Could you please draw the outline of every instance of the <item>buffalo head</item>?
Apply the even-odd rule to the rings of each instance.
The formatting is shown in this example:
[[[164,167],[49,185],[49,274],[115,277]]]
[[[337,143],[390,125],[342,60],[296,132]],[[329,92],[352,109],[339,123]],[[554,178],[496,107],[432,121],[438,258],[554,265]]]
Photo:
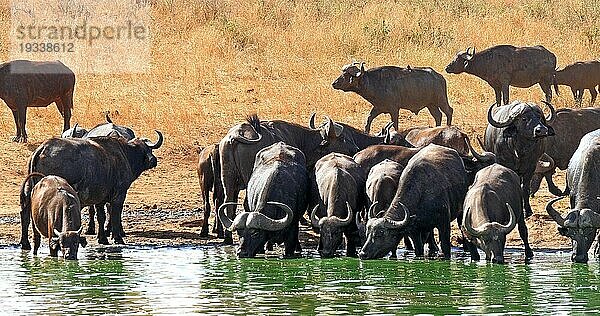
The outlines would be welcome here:
[[[470,208],[466,210],[463,215],[463,228],[467,235],[471,237],[471,241],[484,251],[487,259],[491,259],[492,262],[497,263],[504,263],[504,250],[506,242],[506,235],[512,231],[516,225],[517,222],[516,217],[512,208],[507,202],[506,206],[510,216],[508,224],[504,225],[497,222],[489,222],[473,228],[470,213]]]
[[[365,71],[364,67],[364,63],[358,63],[354,62],[354,63],[346,65],[342,68],[342,74],[331,84],[334,89],[345,91],[356,91],[361,78]]]
[[[237,203],[225,203],[218,209],[218,218],[226,229],[230,231],[237,231],[240,238],[240,247],[238,250],[238,256],[241,258],[255,257],[260,251],[264,250],[264,247],[268,240],[268,233],[273,232],[280,231],[288,227],[294,221],[294,214],[291,208],[285,204],[277,202],[266,202],[267,205],[271,205],[281,209],[287,214],[281,219],[273,219],[262,213],[257,211],[249,212],[242,212],[235,217],[233,221],[225,214],[225,208],[230,205],[237,205]]]
[[[347,214],[346,218],[343,219],[336,216],[326,216],[319,219],[316,214],[319,207],[319,205],[316,206],[311,213],[311,222],[313,227],[318,227],[320,232],[320,244],[319,251],[322,257],[328,258],[333,257],[336,251],[342,243],[343,232],[346,226],[351,224],[353,219],[351,205],[346,201]]]
[[[446,66],[445,70],[447,73],[458,74],[464,72],[468,64],[473,57],[475,53],[475,48],[470,47],[465,50],[467,51],[457,53],[457,54],[451,63]]]
[[[381,217],[370,217],[366,226],[366,240],[359,254],[360,259],[372,259],[381,258],[388,254],[391,251],[395,251],[401,237],[401,231],[406,225],[408,221],[408,217],[409,213],[406,207],[402,203],[398,202],[403,214],[402,216],[397,216],[396,208],[391,208]],[[402,220],[398,220],[397,218],[402,218]]]
[[[495,120],[492,113],[495,106],[495,104],[490,106],[488,110],[488,123],[492,126],[498,128],[504,128],[503,133],[503,137],[510,138],[519,135],[527,139],[536,139],[554,135],[555,133],[553,129],[549,124],[551,124],[556,116],[555,109],[549,102],[541,101],[548,106],[550,110],[550,113],[548,117],[544,117],[542,110],[537,105],[530,103],[522,103],[514,104],[519,101],[515,101],[508,117],[503,123]]]
[[[579,263],[587,263],[588,259],[588,252],[596,236],[597,232],[600,227],[600,214],[597,213],[590,209],[572,209],[564,218],[558,211],[553,208],[553,204],[564,197],[559,197],[550,201],[546,207],[546,211],[559,226],[558,231],[563,236],[571,238],[572,242],[572,250],[571,261]]]
[[[135,164],[136,169],[142,169],[138,172],[140,172],[154,168],[157,166],[157,159],[152,151],[161,147],[163,143],[163,136],[160,131],[156,130],[156,132],[158,135],[158,139],[156,143],[153,143],[149,140],[145,138],[135,138],[127,142],[127,147],[136,154],[133,155],[136,158],[128,157],[130,159],[136,159],[137,161]]]
[[[80,128],[77,122],[75,126],[65,131],[61,134],[61,138],[81,138],[85,136],[88,132],[87,130],[81,127]]]
[[[80,229],[76,231],[72,231],[60,232],[56,229],[53,229],[53,235],[50,241],[50,249],[57,251],[60,249],[63,255],[63,258],[69,260],[77,260],[77,256],[79,245],[83,246],[84,248],[87,244],[86,238],[84,236],[80,236],[84,225],[81,225]]]
[[[343,125],[335,122],[330,118],[326,116],[325,122],[318,126],[315,125],[315,119],[316,115],[314,112],[311,116],[309,123],[309,128],[314,131],[319,131],[321,138],[321,142],[318,147],[313,152],[305,153],[307,156],[307,164],[312,165],[322,157],[330,153],[334,152],[352,156],[361,149],[356,143],[352,136],[351,131],[347,131]]]

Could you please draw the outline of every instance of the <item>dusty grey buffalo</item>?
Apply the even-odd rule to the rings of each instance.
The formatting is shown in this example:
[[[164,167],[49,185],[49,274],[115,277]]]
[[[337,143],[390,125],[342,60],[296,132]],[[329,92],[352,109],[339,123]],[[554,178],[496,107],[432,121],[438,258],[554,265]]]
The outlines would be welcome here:
[[[529,201],[530,184],[538,161],[544,152],[544,144],[542,139],[555,134],[551,125],[556,116],[554,108],[550,103],[546,103],[551,112],[546,119],[540,107],[533,103],[527,103],[516,101],[508,105],[498,107],[494,117],[493,110],[495,106],[490,106],[488,113],[488,125],[485,132],[485,150],[492,152],[496,155],[497,162],[515,171],[521,178],[525,214],[525,218],[531,215],[532,211]]]
[[[54,102],[63,118],[63,131],[70,129],[70,121],[73,104],[73,96],[75,81],[75,75],[69,68],[59,61],[39,61],[16,60],[0,64],[0,97],[12,111],[16,128],[16,135],[12,140],[18,142],[27,142],[26,123],[26,115],[27,107],[45,107]]]
[[[555,172],[555,169],[566,170],[570,160],[578,146],[581,139],[585,134],[600,128],[600,109],[596,108],[566,109],[556,110],[556,118],[550,125],[556,134],[545,139],[545,154],[540,158],[531,182],[531,196],[538,191],[542,178],[545,178],[548,184],[549,191],[553,194],[559,196],[564,194],[552,181],[552,176]]]
[[[31,216],[33,224],[34,246],[34,255],[37,255],[41,240],[41,236],[48,238],[50,253],[51,256],[56,257],[60,249],[65,259],[76,260],[79,245],[85,247],[87,243],[86,239],[81,234],[83,227],[81,221],[81,208],[77,193],[64,179],[56,176],[45,176],[39,173],[32,173],[25,178],[21,190],[21,194],[25,194],[25,188],[29,180],[34,177],[41,178],[29,193],[30,195],[26,202],[30,204],[22,207],[31,209]]]
[[[465,72],[476,76],[487,82],[495,90],[496,104],[509,104],[509,86],[528,88],[538,83],[545,95],[547,102],[551,102],[552,98],[551,86],[554,80],[554,75],[556,67],[556,56],[542,46],[522,47],[517,47],[510,45],[498,45],[476,53],[474,48],[470,48],[457,54],[454,59],[445,69],[447,73],[458,74]],[[558,89],[555,84],[555,89],[558,95]]]
[[[68,129],[61,134],[61,138],[83,138],[88,132],[88,130],[84,128],[80,127],[78,123],[76,123],[74,127]]]
[[[364,63],[359,64],[353,63],[342,67],[342,73],[332,84],[333,88],[347,92],[355,92],[372,104],[372,108],[366,121],[365,132],[369,133],[372,121],[380,114],[385,113],[389,114],[396,130],[398,130],[399,109],[407,109],[416,114],[423,108],[427,108],[435,120],[437,126],[441,125],[442,119],[442,111],[446,116],[447,125],[451,124],[453,111],[448,102],[446,82],[442,75],[428,67],[414,67],[404,68],[393,66],[378,67],[365,70]]]
[[[411,158],[402,173],[397,191],[392,202],[382,218],[370,218],[367,224],[367,239],[359,254],[362,259],[369,259],[380,258],[394,250],[403,234],[407,234],[413,242],[416,256],[424,256],[424,241],[428,239],[432,229],[437,228],[444,258],[450,258],[450,222],[456,218],[460,211],[469,185],[469,179],[461,157],[454,149],[431,144],[421,150]]]
[[[222,204],[224,199],[223,190],[221,183],[220,174],[219,149],[219,143],[205,147],[199,151],[197,171],[199,181],[200,191],[203,201],[204,207],[203,224],[200,235],[202,237],[207,237],[208,233],[209,219],[211,211],[210,200],[210,192],[213,192],[213,202],[216,208],[217,207]],[[215,222],[213,228],[213,233],[216,232],[218,238],[224,238],[223,229],[221,224],[215,215]]]
[[[218,216],[224,227],[230,231],[237,230],[241,241],[238,253],[238,257],[253,257],[264,250],[266,243],[285,243],[285,257],[291,257],[299,246],[298,236],[299,230],[299,219],[307,207],[308,176],[304,154],[299,150],[282,142],[279,142],[261,150],[257,154],[252,174],[248,183],[247,196],[249,211],[240,213],[232,221],[225,213],[225,208],[235,203],[225,203],[218,209]]]
[[[470,250],[472,260],[479,260],[479,254],[473,244],[485,252],[486,260],[498,263],[504,263],[504,251],[506,240],[506,235],[512,231],[517,224],[520,236],[524,243],[526,260],[530,260],[534,256],[528,241],[528,232],[522,210],[522,197],[520,187],[520,178],[514,171],[499,164],[494,164],[479,171],[476,175],[474,182],[467,192],[463,206],[462,232],[467,240],[466,248]]]
[[[584,136],[570,161],[567,171],[567,183],[570,200],[570,211],[564,218],[552,205],[563,197],[555,198],[547,204],[546,210],[551,217],[559,226],[559,233],[572,239],[572,261],[583,263],[588,262],[588,252],[592,244],[597,237],[597,233],[600,226],[600,169],[598,165],[600,161],[600,130],[596,130]],[[596,247],[595,256],[598,256],[598,247]]]
[[[29,160],[28,173],[38,172],[48,175],[56,175],[62,177],[77,191],[82,207],[96,205],[98,223],[104,223],[106,219],[104,211],[104,204],[110,204],[111,232],[115,243],[123,243],[121,215],[127,192],[132,183],[145,171],[157,167],[157,160],[152,151],[161,147],[163,140],[162,132],[156,131],[158,135],[158,140],[155,144],[146,139],[135,138],[129,141],[119,137],[98,137],[90,139],[66,138],[52,138],[41,144],[33,153]],[[35,184],[34,179],[30,179],[21,195],[22,249],[31,249],[27,237],[31,209],[27,207],[31,189]],[[99,225],[98,234],[98,242],[102,244],[108,243],[103,225]]]
[[[221,169],[221,176],[226,202],[236,202],[240,190],[245,188],[251,175],[255,157],[258,151],[276,142],[282,141],[301,150],[305,154],[309,171],[313,168],[317,160],[329,153],[334,152],[351,155],[368,146],[382,142],[384,138],[367,135],[353,128],[338,124],[328,118],[326,124],[315,128],[307,128],[296,124],[278,120],[268,121],[260,121],[257,115],[248,117],[247,122],[233,126],[219,144],[219,150]],[[225,244],[233,243],[230,232],[225,232]],[[231,219],[234,215],[235,208],[228,208],[228,215]]]
[[[590,106],[594,105],[598,93],[595,88],[600,85],[600,61],[595,60],[590,61],[577,62],[568,65],[561,69],[556,71],[555,76],[555,83],[561,85],[566,85],[570,87],[576,104],[581,105],[585,89],[588,89],[591,95]]]
[[[342,237],[345,236],[346,242],[346,256],[356,257],[356,248],[359,242],[358,232],[354,219],[355,214],[364,208],[365,200],[365,176],[362,168],[349,156],[332,152],[320,159],[315,166],[315,178],[319,194],[319,201],[311,213],[311,222],[313,227],[318,230],[320,235],[319,250],[322,257],[333,257],[342,242]]]

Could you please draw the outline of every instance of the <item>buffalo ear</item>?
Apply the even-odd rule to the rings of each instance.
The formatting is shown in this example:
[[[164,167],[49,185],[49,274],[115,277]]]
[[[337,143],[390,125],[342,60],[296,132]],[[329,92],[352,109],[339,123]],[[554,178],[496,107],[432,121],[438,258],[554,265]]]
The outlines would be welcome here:
[[[503,133],[503,137],[506,138],[511,138],[516,136],[517,134],[517,128],[513,125],[511,125],[504,129]]]
[[[84,236],[80,236],[79,238],[79,242],[81,246],[85,248],[87,245],[87,241],[85,237]]]
[[[53,250],[59,248],[59,238],[57,237],[52,237],[49,242],[49,248]]]
[[[551,126],[547,126],[548,130],[548,136],[553,136],[555,135],[555,131],[554,130]]]

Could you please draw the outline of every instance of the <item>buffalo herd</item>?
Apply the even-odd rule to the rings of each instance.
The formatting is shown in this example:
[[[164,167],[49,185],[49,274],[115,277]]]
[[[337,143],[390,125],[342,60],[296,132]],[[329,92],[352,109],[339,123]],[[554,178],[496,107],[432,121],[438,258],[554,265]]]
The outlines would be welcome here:
[[[534,214],[528,199],[538,190],[542,179],[546,179],[550,192],[558,197],[548,202],[546,212],[558,226],[558,233],[572,240],[572,262],[587,262],[589,250],[597,239],[600,220],[600,111],[593,108],[555,109],[551,103],[553,85],[557,94],[559,84],[570,86],[576,103],[580,105],[584,89],[591,91],[593,105],[600,76],[599,61],[575,63],[557,71],[555,55],[542,46],[526,47],[499,45],[477,52],[472,48],[459,52],[445,69],[448,74],[470,73],[486,81],[495,90],[495,103],[489,107],[481,153],[474,149],[468,136],[452,123],[453,110],[448,102],[446,79],[432,68],[386,66],[366,69],[363,62],[343,66],[341,75],[331,83],[334,89],[356,93],[373,105],[363,130],[328,118],[318,124],[314,113],[306,126],[280,120],[262,120],[254,114],[230,129],[220,142],[199,150],[198,175],[204,211],[200,236],[208,237],[211,212],[211,191],[215,219],[212,232],[226,244],[234,244],[234,231],[239,237],[238,257],[254,257],[283,244],[285,258],[301,256],[300,226],[308,226],[319,236],[318,251],[323,258],[337,256],[342,247],[346,256],[372,259],[395,256],[400,242],[417,256],[451,258],[451,226],[456,219],[461,235],[459,241],[473,260],[480,260],[480,249],[488,261],[503,263],[507,236],[516,226],[524,245],[526,263],[533,258],[525,219]],[[128,188],[143,172],[158,165],[153,151],[161,147],[164,137],[159,130],[157,142],[137,137],[130,128],[114,124],[107,115],[106,122],[88,130],[78,126],[70,128],[74,75],[61,63],[14,61],[0,65],[0,96],[13,111],[17,132],[14,141],[26,141],[25,113],[28,106],[45,106],[54,101],[65,118],[62,138],[52,138],[42,143],[30,156],[27,176],[21,187],[21,245],[24,250],[32,249],[28,239],[29,224],[33,225],[34,253],[39,249],[41,236],[47,237],[51,256],[58,256],[59,249],[66,259],[76,259],[78,246],[87,244],[84,234],[96,234],[99,244],[108,244],[108,236],[117,244],[124,243],[125,232],[120,218]],[[399,109],[417,112],[426,107],[435,120],[436,127],[399,128]],[[509,100],[509,86],[529,88],[538,83],[546,97],[540,104]],[[389,114],[392,120],[377,134],[369,134],[373,119],[383,113]],[[563,191],[551,180],[556,168],[567,171],[567,185]],[[558,211],[554,204],[566,195],[571,198],[568,212]],[[82,207],[89,207],[89,223],[84,233],[81,218]],[[244,199],[238,200],[241,189],[246,191]],[[441,126],[443,112],[448,126]],[[594,256],[599,256],[600,247],[596,246]]]

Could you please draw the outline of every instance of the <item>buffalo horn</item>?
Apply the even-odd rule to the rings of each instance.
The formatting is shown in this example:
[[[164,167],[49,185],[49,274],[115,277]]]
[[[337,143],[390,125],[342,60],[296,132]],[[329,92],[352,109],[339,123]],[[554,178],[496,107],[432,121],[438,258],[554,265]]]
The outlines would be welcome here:
[[[470,213],[471,208],[469,207],[468,207],[463,216],[463,226],[468,234],[474,237],[480,237],[484,232],[484,230],[479,228],[480,227],[474,228],[472,225]]]
[[[404,215],[403,220],[399,220],[401,221],[390,219],[389,216],[384,216],[385,226],[389,227],[387,228],[399,229],[406,225],[408,221],[409,214],[407,209],[405,205],[403,203],[399,202],[398,203],[402,208]],[[388,213],[385,214],[388,215]]]
[[[319,227],[319,219],[316,213],[317,213],[319,206],[320,205],[316,205],[313,209],[310,214],[310,216],[312,227],[316,227],[315,228]]]
[[[553,199],[546,205],[546,210],[547,212],[554,221],[560,226],[564,226],[565,219],[562,216],[558,211],[554,209],[553,204],[558,201],[565,197],[564,196]]]
[[[158,135],[158,139],[156,143],[152,143],[148,140],[144,140],[144,141],[149,148],[154,150],[159,148],[162,146],[163,142],[163,137],[162,133],[158,130],[155,130],[155,131]]]
[[[268,202],[265,204],[273,205],[278,207],[282,209],[286,212],[286,216],[284,218],[276,220],[269,217],[259,212],[251,212],[248,217],[247,223],[247,227],[269,231],[277,231],[281,230],[285,228],[291,224],[294,218],[294,214],[291,208],[287,205],[283,203],[275,202]]]
[[[339,217],[335,216],[331,216],[331,220],[334,226],[339,226],[337,227],[345,226],[350,224],[353,218],[352,213],[352,209],[349,203],[349,202],[346,201],[347,210],[348,214],[346,218],[344,219],[340,219]]]
[[[510,217],[509,222],[507,225],[500,225],[500,232],[501,232],[505,234],[511,233],[509,232],[512,231],[516,225],[516,217],[512,208],[509,203],[506,203],[507,208],[509,212]]]
[[[60,234],[60,232],[55,228],[54,227],[53,232],[55,237],[58,237]]]
[[[225,228],[225,229],[230,230],[231,227],[232,229],[233,222],[227,215],[225,212],[226,207],[235,205],[236,206],[241,204],[233,202],[232,202],[228,202],[221,205],[218,210],[217,215],[220,221]]]
[[[378,201],[374,201],[371,205],[369,209],[368,216],[369,219],[374,218],[376,218],[375,209],[378,204]]]
[[[311,115],[309,122],[309,128],[313,130],[316,130],[317,129],[315,125],[315,121],[316,113],[313,112]]]
[[[492,114],[495,103],[491,105],[488,110],[488,116],[487,116],[489,124],[493,126],[493,127],[500,128],[508,127],[514,120],[514,118],[510,117],[507,121],[503,122],[499,122],[494,119]]]
[[[542,101],[543,103],[547,105],[550,110],[550,113],[548,117],[546,117],[546,122],[549,124],[553,123],[556,117],[556,113],[555,109],[551,103],[544,101]]]

